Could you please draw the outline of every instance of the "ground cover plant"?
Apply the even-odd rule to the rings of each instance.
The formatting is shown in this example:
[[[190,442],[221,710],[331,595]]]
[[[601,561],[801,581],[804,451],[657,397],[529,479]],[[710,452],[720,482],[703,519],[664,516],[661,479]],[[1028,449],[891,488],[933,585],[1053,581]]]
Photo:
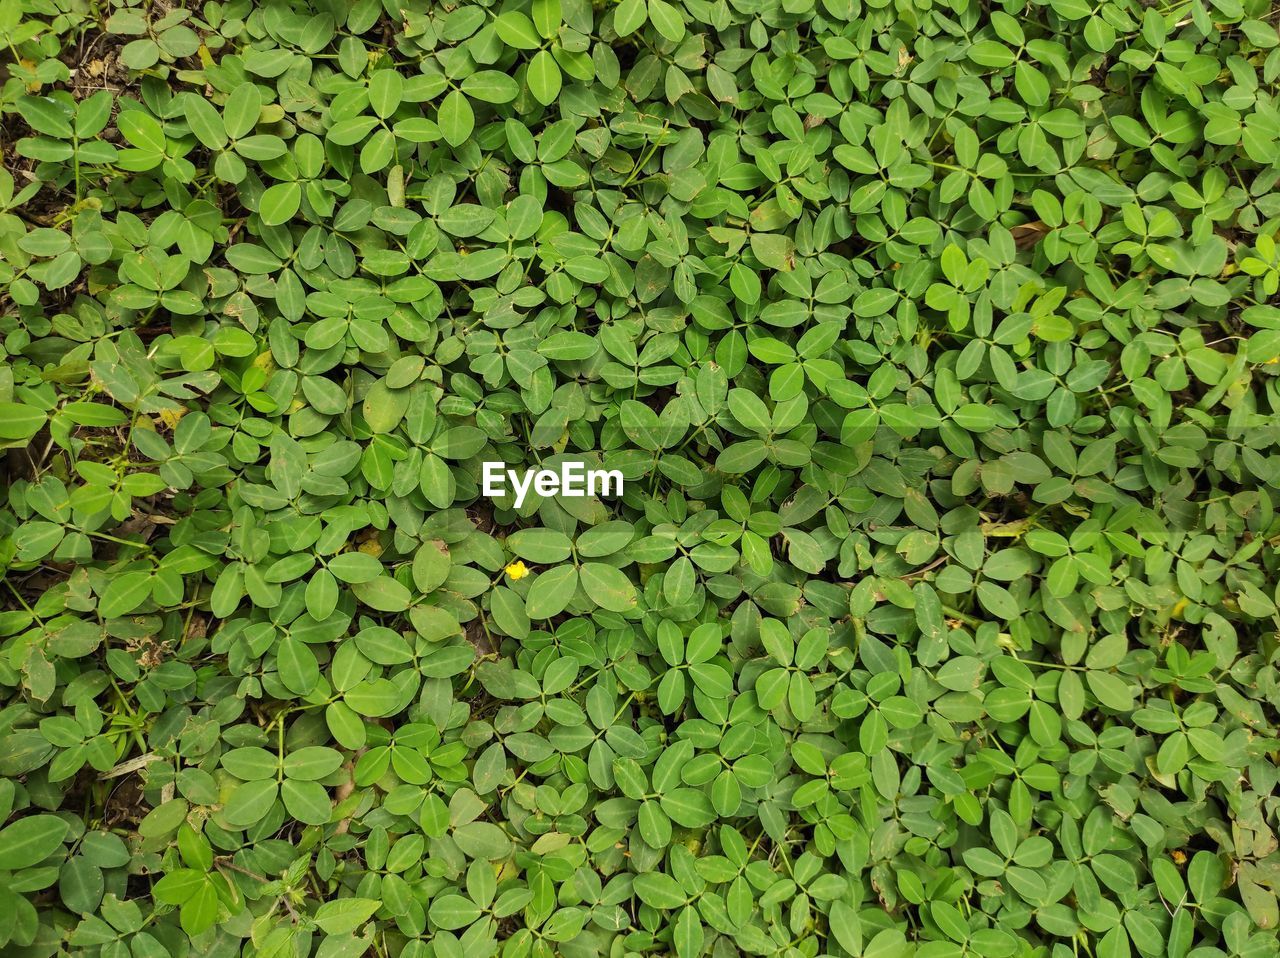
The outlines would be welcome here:
[[[1280,130],[1278,18],[1263,0],[653,0],[448,2],[0,0],[0,441],[7,457],[0,534],[0,946],[4,956],[426,958],[672,955],[904,958],[1268,958],[1278,952],[1277,497],[1280,493]],[[551,469],[569,459],[625,473],[622,497],[489,499],[479,494],[482,462]]]

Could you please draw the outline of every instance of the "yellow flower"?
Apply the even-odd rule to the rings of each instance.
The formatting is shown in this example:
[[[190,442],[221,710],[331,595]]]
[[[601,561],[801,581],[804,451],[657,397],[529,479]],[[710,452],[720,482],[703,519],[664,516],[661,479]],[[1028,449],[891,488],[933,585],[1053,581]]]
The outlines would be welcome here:
[[[505,567],[505,571],[512,580],[519,580],[528,576],[529,571],[523,561],[519,560]]]

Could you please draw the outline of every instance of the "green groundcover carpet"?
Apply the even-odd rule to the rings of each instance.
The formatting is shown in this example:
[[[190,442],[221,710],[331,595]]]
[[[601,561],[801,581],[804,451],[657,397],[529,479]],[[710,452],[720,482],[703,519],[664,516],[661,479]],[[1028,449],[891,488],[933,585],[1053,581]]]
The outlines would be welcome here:
[[[0,0],[0,953],[7,958],[699,958],[1273,958],[1280,924],[1278,596],[1280,577],[1280,14],[1265,0],[228,0]]]

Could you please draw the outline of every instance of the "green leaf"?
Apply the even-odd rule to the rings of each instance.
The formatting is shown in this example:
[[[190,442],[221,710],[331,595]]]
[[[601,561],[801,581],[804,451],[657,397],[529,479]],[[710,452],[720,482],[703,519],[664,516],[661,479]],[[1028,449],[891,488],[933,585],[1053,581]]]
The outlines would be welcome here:
[[[348,583],[367,583],[379,577],[382,572],[382,564],[374,556],[357,551],[343,553],[328,561],[328,569],[338,580]]]
[[[16,871],[37,865],[60,849],[67,834],[67,824],[60,818],[53,815],[38,814],[22,818],[7,825],[0,832],[0,870]]]
[[[645,903],[662,910],[671,910],[679,907],[685,903],[688,897],[672,877],[661,872],[650,872],[636,876],[633,883],[636,894]]]
[[[475,123],[474,112],[466,95],[455,89],[447,95],[440,104],[437,121],[446,142],[451,146],[459,146],[471,136]]]
[[[521,50],[537,49],[541,44],[541,38],[529,17],[520,11],[511,10],[500,14],[495,21],[496,33],[506,45]]]
[[[619,37],[627,37],[644,25],[648,18],[648,9],[647,0],[622,0],[614,10],[614,29]]]
[[[531,627],[530,619],[522,599],[508,588],[496,587],[491,593],[490,608],[494,623],[503,633],[518,639],[528,638]]]
[[[228,140],[226,129],[222,115],[203,97],[191,93],[182,98],[183,111],[188,124],[200,143],[211,149],[220,150],[226,147]]]
[[[341,935],[351,933],[371,918],[382,904],[377,900],[362,898],[340,898],[322,903],[315,913],[314,921],[323,931],[330,935]]]
[[[540,50],[529,63],[526,76],[529,89],[536,100],[543,105],[548,105],[555,101],[561,90],[562,80],[560,69],[551,53],[547,50]]]
[[[506,73],[496,70],[480,70],[464,78],[461,84],[462,91],[470,98],[493,104],[509,103],[517,97],[520,89],[518,83]]]
[[[369,87],[370,104],[379,118],[390,118],[396,111],[402,100],[404,84],[401,74],[391,68],[374,71],[370,78]]]
[[[540,573],[529,589],[526,601],[527,613],[531,619],[539,620],[551,618],[564,610],[572,599],[578,584],[578,570],[572,566],[559,566]]]
[[[572,544],[568,537],[556,530],[541,528],[520,529],[506,538],[505,544],[514,555],[541,564],[552,564],[564,561],[571,554]]]
[[[99,614],[105,618],[114,618],[132,612],[150,597],[154,582],[150,573],[143,571],[133,571],[119,574],[110,581],[98,604]]]
[[[447,930],[455,930],[467,927],[478,919],[481,913],[480,908],[464,896],[456,894],[448,894],[434,900],[429,910],[429,917],[437,927]]]
[[[589,597],[599,606],[613,612],[624,612],[636,606],[637,600],[635,589],[629,579],[619,569],[597,562],[587,562],[582,565],[579,571],[582,587]]]
[[[309,825],[324,825],[330,821],[332,813],[332,804],[328,793],[323,786],[316,782],[287,779],[280,785],[281,798],[286,810],[292,818]]]
[[[1103,706],[1116,711],[1127,711],[1133,708],[1133,689],[1119,677],[1109,672],[1090,670],[1085,675],[1089,689]]]
[[[293,638],[286,638],[280,642],[277,658],[281,681],[292,691],[301,694],[309,692],[314,688],[319,676],[319,668],[314,655],[307,646]]]
[[[166,140],[161,125],[156,118],[141,110],[135,109],[121,112],[116,121],[117,126],[124,138],[133,146],[152,153],[161,154],[165,152]]]
[[[0,440],[27,440],[34,436],[44,425],[48,417],[43,411],[23,404],[0,401]]]
[[[531,10],[533,23],[541,36],[549,39],[555,37],[562,21],[561,6],[561,0],[533,0]]]
[[[771,233],[753,233],[751,237],[751,250],[765,267],[781,271],[788,272],[793,268],[794,243],[788,236]],[[668,6],[663,0],[650,0],[651,8],[656,4]]]
[[[276,226],[288,222],[298,212],[301,202],[302,190],[300,184],[296,182],[274,184],[263,193],[259,206],[259,213],[265,226]]]
[[[353,584],[353,590],[359,601],[373,609],[384,612],[401,612],[408,608],[412,598],[411,594],[405,586],[388,576],[383,575],[369,581]]]
[[[183,931],[192,936],[198,936],[212,928],[217,920],[219,901],[216,889],[207,879],[191,898],[182,904],[180,911],[180,921]]]
[[[648,0],[648,18],[660,34],[672,43],[678,43],[684,38],[686,30],[683,16],[680,12],[678,7],[663,0]]]
[[[49,97],[25,94],[17,99],[17,108],[26,122],[34,131],[55,137],[70,139],[73,135],[72,126],[65,111],[56,101]]]
[[[701,952],[704,939],[703,928],[696,911],[692,906],[686,906],[681,910],[674,927],[673,939],[677,954],[681,958],[692,958]]]
[[[236,787],[225,805],[224,814],[228,822],[237,827],[249,827],[262,819],[268,814],[278,795],[278,787],[276,781],[271,778],[257,781],[247,782]]]

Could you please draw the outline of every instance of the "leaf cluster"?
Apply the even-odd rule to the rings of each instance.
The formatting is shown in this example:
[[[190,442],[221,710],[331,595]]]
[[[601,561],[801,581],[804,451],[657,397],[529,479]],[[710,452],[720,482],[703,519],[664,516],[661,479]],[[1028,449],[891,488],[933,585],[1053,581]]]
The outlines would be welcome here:
[[[971,2],[967,0],[465,0],[461,3],[1,0],[0,444],[6,457],[0,529],[0,952],[12,956],[418,958],[755,955],[782,958],[1263,958],[1277,953],[1280,531],[1280,111],[1280,33],[1262,0]],[[624,473],[625,493],[608,498],[482,497],[482,462],[523,470],[577,462]]]

